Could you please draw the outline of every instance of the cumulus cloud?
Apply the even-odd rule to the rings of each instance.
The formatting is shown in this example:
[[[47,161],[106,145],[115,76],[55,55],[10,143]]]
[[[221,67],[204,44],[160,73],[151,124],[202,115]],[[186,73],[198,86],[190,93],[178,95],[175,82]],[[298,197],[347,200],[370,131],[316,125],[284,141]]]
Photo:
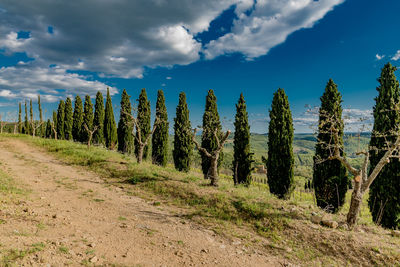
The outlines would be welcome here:
[[[141,0],[131,1],[127,0],[109,1],[81,0],[77,6],[74,1],[22,0],[2,0],[0,6],[2,13],[0,19],[0,47],[10,52],[25,51],[30,57],[34,58],[43,66],[54,64],[69,70],[86,70],[100,73],[104,77],[113,76],[129,78],[143,76],[144,66],[151,67],[189,64],[200,59],[200,53],[203,52],[208,59],[227,53],[236,52],[244,53],[250,59],[267,53],[270,48],[284,41],[289,34],[299,29],[311,27],[329,11],[343,0],[209,0],[198,1],[186,0]],[[195,39],[195,35],[208,29],[211,22],[233,5],[237,16],[231,32],[213,41],[204,47]],[[29,32],[30,38],[18,39],[17,32],[22,30]]]
[[[310,28],[328,12],[337,5],[343,2],[343,0],[323,0],[319,1],[309,0],[261,0],[256,2],[252,8],[252,12],[246,12],[249,3],[236,11],[238,19],[234,21],[232,32],[225,35],[216,40],[210,42],[206,47],[204,53],[208,59],[212,59],[222,54],[239,52],[245,55],[248,60],[267,54],[271,48],[285,41],[288,36],[295,31],[304,28]]]
[[[94,81],[88,80],[88,77],[74,73],[69,73],[65,69],[58,67],[48,68],[44,68],[31,64],[21,66],[20,65],[9,67],[4,67],[0,68],[0,97],[11,99],[14,98],[27,98],[36,99],[39,92],[44,102],[54,102],[69,94],[76,94],[77,91],[81,94],[88,94],[92,96],[98,91],[106,92],[107,85],[98,81]],[[117,93],[117,89],[113,87],[110,87],[110,94],[114,94]]]
[[[398,50],[394,56],[393,55],[392,60],[396,61],[400,59],[400,50]]]

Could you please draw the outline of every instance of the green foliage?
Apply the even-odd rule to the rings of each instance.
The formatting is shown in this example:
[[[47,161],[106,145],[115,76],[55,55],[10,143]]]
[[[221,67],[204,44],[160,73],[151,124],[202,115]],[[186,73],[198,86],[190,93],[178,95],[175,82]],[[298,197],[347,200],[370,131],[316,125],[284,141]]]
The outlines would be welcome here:
[[[47,138],[51,138],[52,134],[51,122],[50,119],[48,119],[46,125],[44,137]]]
[[[158,93],[156,105],[156,116],[155,123],[153,127],[157,127],[156,128],[152,137],[152,160],[153,164],[162,166],[166,166],[168,158],[168,148],[169,126],[167,110],[165,104],[165,99],[163,91],[159,89]]]
[[[38,103],[39,115],[40,123],[42,123],[39,129],[38,128],[38,133],[35,135],[42,137],[46,136],[45,135],[45,124],[43,122],[43,114],[41,104],[41,99],[39,94],[38,96]]]
[[[115,122],[113,110],[111,97],[109,92],[109,88],[107,88],[107,92],[106,103],[104,121],[104,132],[105,144],[108,149],[114,149],[117,143],[117,133],[116,122]]]
[[[65,111],[64,113],[65,108],[65,104],[63,100],[60,100],[57,113],[57,138],[60,139],[64,139],[64,125]]]
[[[52,117],[55,131],[57,132],[57,123],[58,125],[57,120],[57,115],[56,111],[53,111],[53,113]],[[54,130],[52,130],[52,138],[55,138]]]
[[[81,140],[81,136],[83,119],[83,106],[82,101],[79,95],[78,94],[75,98],[74,109],[73,115],[72,134],[74,141],[79,141]]]
[[[27,101],[25,101],[25,118],[23,132],[24,134],[28,134],[29,136],[29,129],[30,129],[29,125],[28,116],[27,105]]]
[[[290,195],[294,188],[294,160],[292,144],[293,142],[293,125],[291,112],[287,96],[283,89],[278,89],[278,91],[274,93],[271,109],[269,113],[270,117],[268,145],[268,157],[267,161],[268,179],[268,184],[271,192],[281,198],[286,198]]]
[[[93,125],[94,123],[94,127],[97,127],[97,131],[94,133],[93,138],[94,143],[99,144],[104,144],[104,113],[105,115],[104,106],[104,102],[102,93],[99,90],[96,95],[95,109],[94,120]]]
[[[251,173],[253,169],[252,166],[253,161],[252,156],[253,155],[250,151],[250,128],[248,120],[248,114],[243,94],[241,94],[237,104],[236,105],[236,113],[234,125],[235,126],[234,139],[234,159],[232,164],[233,168],[234,180],[235,184],[242,184],[249,185],[251,182]]]
[[[176,109],[176,118],[174,118],[174,130],[173,153],[173,158],[175,169],[180,171],[189,172],[190,168],[192,157],[193,146],[191,128],[191,123],[189,119],[189,110],[186,101],[186,96],[184,92],[181,92],[179,96],[179,103]]]
[[[151,131],[150,128],[151,121],[150,115],[151,117],[151,112],[150,103],[147,98],[147,94],[145,88],[143,88],[137,100],[138,101],[137,116],[137,123],[136,127],[140,128],[142,143],[147,138]],[[149,146],[147,145],[146,145],[143,152],[143,159],[146,159],[148,155]],[[137,157],[139,149],[139,144],[135,138],[135,154]],[[136,138],[138,138],[139,132],[140,131],[136,131]]]
[[[23,124],[22,123],[22,117],[21,113],[22,113],[21,103],[19,101],[19,105],[18,118],[18,133],[22,133]]]
[[[374,125],[370,145],[371,149],[370,154],[370,173],[373,170],[386,151],[387,142],[394,142],[397,136],[399,130],[400,118],[399,108],[400,102],[400,95],[399,83],[394,73],[397,68],[387,63],[382,70],[379,80],[380,85],[377,89],[379,95],[375,99],[376,103],[373,110],[374,118]],[[379,222],[383,227],[390,228],[400,228],[400,161],[392,159],[381,171],[370,187],[368,204],[371,211],[374,222]]]
[[[118,150],[123,153],[128,153],[129,155],[132,151],[133,145],[133,121],[131,116],[132,112],[131,102],[130,101],[130,97],[127,93],[125,88],[122,93],[121,101],[120,118],[118,125],[117,133],[118,137]]]
[[[348,185],[348,178],[345,166],[338,160],[326,160],[331,154],[331,148],[329,145],[340,147],[341,153],[343,156],[343,136],[344,126],[342,118],[341,95],[338,90],[336,85],[331,78],[327,84],[324,93],[321,98],[321,106],[319,112],[318,141],[315,148],[316,152],[314,157],[313,180],[317,205],[322,208],[336,213],[344,203]],[[333,127],[338,130],[339,140],[339,144],[335,143],[333,133],[329,130]]]
[[[85,124],[89,130],[93,130],[93,105],[92,103],[89,95],[86,95],[85,97],[84,108],[83,119],[81,129],[81,142],[87,142],[89,138],[89,134],[85,128]]]
[[[201,142],[201,146],[210,152],[214,151],[218,147],[216,138],[214,134],[215,130],[217,130],[217,135],[220,140],[222,139],[222,128],[217,108],[217,99],[212,89],[210,89],[207,94],[205,107],[205,111],[203,115],[203,123],[202,127],[203,129]],[[203,174],[205,178],[207,178],[207,174],[211,163],[210,159],[200,151],[199,151],[202,161],[201,165]],[[218,168],[219,168],[223,159],[223,152],[221,151],[218,162]]]
[[[64,122],[64,136],[66,140],[72,140],[73,136],[72,134],[73,122],[73,112],[71,99],[68,96],[65,103],[65,108],[64,115],[65,113]]]

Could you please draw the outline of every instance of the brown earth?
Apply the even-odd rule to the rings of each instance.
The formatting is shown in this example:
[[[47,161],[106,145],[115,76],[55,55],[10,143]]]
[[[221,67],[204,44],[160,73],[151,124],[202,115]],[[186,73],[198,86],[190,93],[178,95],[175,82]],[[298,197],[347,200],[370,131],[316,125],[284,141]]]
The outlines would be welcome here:
[[[0,255],[0,265],[8,263],[3,259],[13,259],[15,264],[19,266],[105,265],[118,266],[280,266],[287,265],[276,257],[248,250],[240,241],[227,239],[218,235],[195,222],[180,217],[180,209],[172,207],[156,206],[140,198],[128,195],[120,188],[109,184],[98,176],[79,167],[68,166],[41,150],[16,139],[7,138],[0,141],[0,169],[11,177],[21,186],[29,191],[28,195],[21,200],[2,203],[0,213]],[[25,251],[24,255],[16,252]]]

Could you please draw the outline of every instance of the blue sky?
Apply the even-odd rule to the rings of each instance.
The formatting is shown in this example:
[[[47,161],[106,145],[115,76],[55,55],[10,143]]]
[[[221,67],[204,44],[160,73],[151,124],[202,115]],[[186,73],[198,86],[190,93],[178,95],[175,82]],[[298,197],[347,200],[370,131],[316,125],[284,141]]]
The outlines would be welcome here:
[[[376,94],[377,79],[384,64],[389,61],[396,66],[400,65],[400,22],[397,18],[400,10],[400,1],[394,0],[373,1],[349,0],[258,0],[218,0],[191,1],[181,0],[140,0],[134,1],[122,0],[115,4],[106,1],[82,0],[79,5],[71,3],[53,4],[43,0],[31,1],[0,0],[0,111],[6,116],[7,112],[14,112],[19,101],[35,97],[40,92],[49,117],[59,100],[77,94],[94,96],[97,90],[105,91],[110,85],[117,116],[121,90],[125,87],[134,102],[142,88],[146,88],[153,110],[156,101],[157,89],[164,89],[170,121],[174,118],[179,92],[186,91],[193,126],[200,124],[207,90],[214,89],[218,99],[219,112],[225,126],[230,129],[234,117],[236,101],[242,91],[247,102],[252,132],[266,133],[268,126],[268,111],[275,89],[284,88],[288,95],[297,132],[309,132],[315,117],[305,114],[305,105],[317,106],[327,81],[330,77],[337,83],[343,96],[343,106],[351,117],[349,121],[350,131],[357,128],[356,118],[370,115]],[[15,116],[9,113],[10,120]]]

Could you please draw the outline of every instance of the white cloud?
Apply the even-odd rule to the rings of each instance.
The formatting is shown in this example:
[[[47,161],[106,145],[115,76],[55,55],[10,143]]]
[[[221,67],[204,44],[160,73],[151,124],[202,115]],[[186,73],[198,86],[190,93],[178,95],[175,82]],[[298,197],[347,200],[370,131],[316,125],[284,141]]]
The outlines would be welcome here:
[[[395,55],[391,58],[392,60],[396,61],[400,59],[400,50],[398,50]]]
[[[226,53],[240,52],[250,59],[267,53],[271,47],[283,42],[289,34],[299,29],[311,27],[329,11],[343,0],[209,0],[198,1],[186,0],[130,0],[107,1],[81,0],[77,6],[74,1],[22,0],[1,0],[0,32],[0,47],[11,52],[24,51],[42,67],[56,64],[64,69],[75,70],[85,70],[97,72],[104,77],[143,77],[144,67],[171,66],[176,64],[185,65],[199,60],[201,51],[210,59]],[[207,30],[211,22],[233,4],[238,18],[234,23],[232,32],[223,36],[204,47],[194,38],[196,34]],[[17,31],[29,31],[30,39],[17,39]],[[48,31],[48,26],[52,26],[52,32]]]
[[[248,2],[243,8],[235,10],[238,18],[234,23],[232,32],[225,35],[216,40],[210,42],[204,51],[206,58],[211,59],[226,53],[233,53],[238,52],[244,54],[248,60],[267,54],[271,48],[285,41],[288,36],[295,31],[304,28],[311,28],[316,22],[324,17],[326,13],[330,11],[337,5],[345,0],[322,0],[318,1],[312,0],[260,0],[255,3],[253,11],[248,16],[245,12],[249,6]]]
[[[68,94],[74,94],[78,93],[83,95],[87,94],[94,96],[97,91],[106,92],[107,85],[98,81],[89,81],[86,76],[68,72],[64,69],[59,67],[49,68],[44,68],[31,64],[20,66],[4,67],[0,68],[0,97],[7,98],[27,98],[36,99],[39,92],[44,102],[54,102]],[[117,89],[113,87],[110,87],[110,93],[113,94],[117,93]]]
[[[380,60],[384,58],[386,56],[384,55],[375,54],[377,55],[375,56],[377,60]]]

